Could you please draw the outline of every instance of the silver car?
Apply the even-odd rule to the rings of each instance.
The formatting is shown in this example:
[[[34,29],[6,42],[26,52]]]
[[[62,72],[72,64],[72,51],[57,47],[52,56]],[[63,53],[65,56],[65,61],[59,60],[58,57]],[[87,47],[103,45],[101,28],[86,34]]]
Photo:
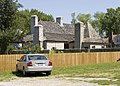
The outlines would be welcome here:
[[[16,60],[18,61],[16,65],[16,72],[22,71],[23,76],[27,76],[29,74],[27,73],[34,72],[42,72],[47,74],[45,75],[50,75],[52,70],[52,66],[53,68],[52,63],[50,60],[49,61],[47,57],[42,54],[28,54],[23,56],[19,59],[21,60]]]

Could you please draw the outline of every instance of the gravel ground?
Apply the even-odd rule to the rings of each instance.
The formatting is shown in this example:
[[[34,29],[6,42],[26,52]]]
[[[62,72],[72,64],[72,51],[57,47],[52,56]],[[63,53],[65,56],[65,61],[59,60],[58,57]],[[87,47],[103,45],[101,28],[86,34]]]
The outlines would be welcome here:
[[[5,82],[0,82],[0,86],[99,86],[96,84],[90,83],[82,81],[77,81],[79,80],[75,81],[77,80],[73,80],[70,78],[62,78],[48,77],[27,77],[25,78],[19,78]]]

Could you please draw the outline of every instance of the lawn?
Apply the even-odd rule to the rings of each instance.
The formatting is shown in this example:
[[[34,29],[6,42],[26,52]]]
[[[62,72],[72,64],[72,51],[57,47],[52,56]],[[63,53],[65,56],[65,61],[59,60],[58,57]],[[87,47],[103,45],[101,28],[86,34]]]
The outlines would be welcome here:
[[[114,63],[107,63],[97,64],[81,65],[77,66],[61,67],[53,67],[53,70],[51,75],[49,76],[62,77],[77,77],[92,78],[107,78],[112,80],[93,80],[89,82],[95,83],[99,83],[97,84],[104,85],[115,84],[120,85],[120,62],[116,62]],[[6,80],[10,80],[11,78],[14,79],[13,77],[15,77],[15,74],[8,72],[6,73],[0,73],[0,81]]]
[[[9,72],[0,72],[0,82],[3,81],[8,81],[12,79],[14,79],[15,75],[13,73]]]
[[[62,67],[54,67],[53,70],[52,75],[58,76],[61,77],[61,76],[64,77],[78,77],[93,78],[107,78],[112,80],[93,80],[89,82],[95,83],[99,83],[97,84],[104,85],[115,84],[120,85],[120,62],[116,62],[114,63],[106,63],[98,64],[82,65],[78,66]]]

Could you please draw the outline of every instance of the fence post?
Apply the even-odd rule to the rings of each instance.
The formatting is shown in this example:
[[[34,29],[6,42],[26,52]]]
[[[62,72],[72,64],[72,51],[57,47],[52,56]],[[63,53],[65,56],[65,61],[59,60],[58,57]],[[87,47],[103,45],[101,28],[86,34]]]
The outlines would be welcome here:
[[[96,56],[97,60],[96,58],[97,61],[97,65],[99,63],[98,52],[97,51]]]

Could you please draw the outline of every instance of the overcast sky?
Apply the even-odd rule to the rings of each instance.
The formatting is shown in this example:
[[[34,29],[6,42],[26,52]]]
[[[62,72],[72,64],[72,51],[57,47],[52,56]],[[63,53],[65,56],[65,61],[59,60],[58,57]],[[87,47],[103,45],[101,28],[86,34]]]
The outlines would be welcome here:
[[[54,18],[58,16],[63,16],[63,21],[67,23],[70,23],[71,21],[71,13],[75,12],[77,14],[79,13],[86,14],[88,13],[93,14],[98,11],[102,12],[106,12],[106,9],[109,8],[116,8],[120,6],[120,0],[19,0],[19,4],[20,2],[24,7],[19,10],[30,9],[36,9],[43,12],[47,14],[49,14],[53,15]]]

